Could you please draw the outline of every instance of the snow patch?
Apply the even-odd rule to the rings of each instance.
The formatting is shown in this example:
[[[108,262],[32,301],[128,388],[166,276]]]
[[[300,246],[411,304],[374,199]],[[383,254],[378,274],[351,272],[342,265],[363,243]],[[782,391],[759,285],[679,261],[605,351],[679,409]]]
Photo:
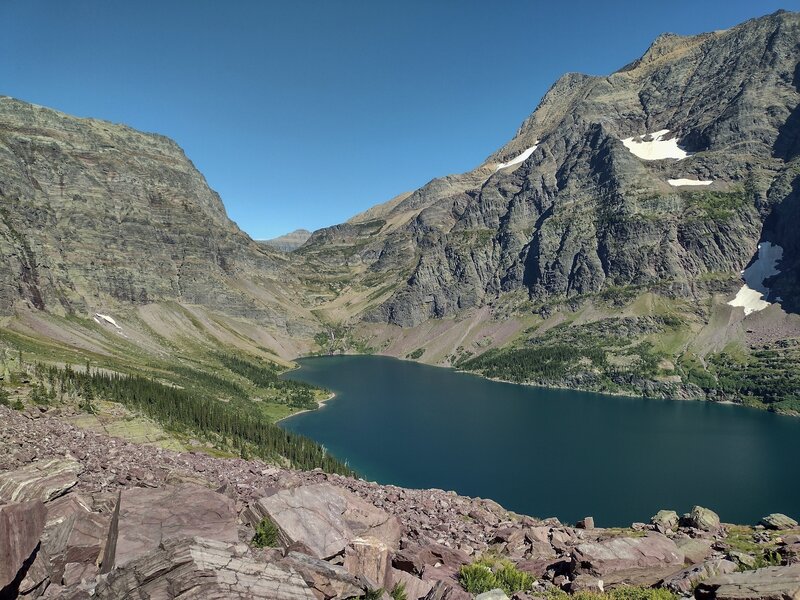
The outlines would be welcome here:
[[[758,244],[758,258],[742,272],[745,283],[739,291],[734,299],[728,302],[729,305],[744,308],[745,315],[762,310],[771,304],[766,300],[771,290],[764,284],[765,280],[780,273],[776,266],[783,256],[783,250],[781,246],[766,241]]]
[[[678,142],[677,138],[665,139],[671,130],[666,129],[641,136],[635,136],[621,140],[622,142],[629,151],[638,157],[644,160],[683,159],[690,155],[678,146]]]
[[[679,178],[677,179],[668,179],[668,183],[672,186],[678,187],[679,186],[706,186],[712,184],[714,180],[694,180],[683,178]]]
[[[495,168],[495,172],[501,169],[518,164],[523,162],[538,148],[539,140],[536,140],[533,146],[529,147],[520,154],[514,158],[507,162],[503,163],[499,163],[497,167]]]
[[[104,322],[114,326],[116,329],[122,329],[111,316],[99,313],[95,313],[94,319],[98,324],[102,324]]]

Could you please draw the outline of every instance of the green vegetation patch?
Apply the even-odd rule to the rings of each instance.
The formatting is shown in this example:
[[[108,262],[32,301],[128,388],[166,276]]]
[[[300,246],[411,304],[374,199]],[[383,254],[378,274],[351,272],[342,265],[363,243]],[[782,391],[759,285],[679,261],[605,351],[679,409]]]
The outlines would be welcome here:
[[[274,547],[278,546],[279,531],[274,522],[270,518],[266,517],[258,523],[255,529],[255,534],[251,542],[253,546],[257,548]]]
[[[766,408],[773,411],[796,414],[800,413],[800,340],[784,340],[775,347],[760,349],[747,354],[728,352],[723,352],[707,356],[704,365],[694,358],[686,358],[681,363],[686,379],[701,388],[710,397]]]
[[[660,363],[666,356],[646,337],[683,328],[684,322],[668,315],[637,318],[608,319],[580,325],[561,324],[538,336],[534,331],[521,347],[491,350],[479,356],[461,361],[457,366],[478,372],[485,376],[512,381],[562,385],[568,380],[569,385],[579,385],[602,391],[637,391],[633,384],[634,380],[651,379],[660,374]]]
[[[532,589],[535,579],[529,574],[520,570],[509,561],[492,557],[483,557],[474,563],[462,566],[459,572],[459,581],[466,591],[475,594],[480,594],[499,588],[509,595],[518,592],[525,592]]]
[[[252,454],[265,460],[278,461],[288,460],[292,466],[305,470],[320,468],[326,472],[353,475],[349,468],[330,455],[317,443],[303,436],[283,430],[263,415],[256,403],[235,403],[223,402],[195,391],[172,387],[142,376],[88,370],[84,372],[75,371],[69,366],[62,368],[37,364],[36,371],[48,400],[64,394],[84,397],[90,393],[93,397],[118,402],[133,412],[154,419],[166,429],[180,434],[197,436],[218,445],[224,449],[233,448],[245,459]]]
[[[681,197],[684,201],[686,214],[691,217],[713,220],[726,220],[734,216],[748,205],[747,196],[743,188],[727,192],[704,190],[680,192]]]
[[[626,586],[616,588],[603,592],[582,591],[571,595],[559,589],[549,589],[546,595],[549,600],[677,600],[678,596],[665,589],[657,588],[650,588],[638,586]]]

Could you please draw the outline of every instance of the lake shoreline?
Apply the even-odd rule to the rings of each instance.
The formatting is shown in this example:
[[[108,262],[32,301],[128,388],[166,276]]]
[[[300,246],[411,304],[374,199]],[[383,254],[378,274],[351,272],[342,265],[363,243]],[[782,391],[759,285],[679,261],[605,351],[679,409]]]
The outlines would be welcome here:
[[[286,420],[301,414],[319,410],[324,408],[325,404],[336,397],[336,395],[334,392],[330,392],[328,397],[323,399],[317,400],[317,408],[304,409],[300,410],[275,421],[274,423],[278,424]],[[298,369],[292,369],[293,371]]]
[[[293,358],[292,361],[308,358],[318,358],[330,356],[349,356],[353,357],[376,356],[391,358],[399,361],[429,366],[477,377],[483,380],[548,390],[554,390],[584,392],[610,396],[648,400],[662,400],[686,402],[699,402],[717,405],[727,405],[756,410],[760,412],[771,412],[777,415],[800,418],[800,413],[777,411],[771,411],[765,406],[745,404],[728,400],[715,400],[705,396],[681,397],[649,396],[623,391],[604,391],[581,387],[573,387],[564,385],[521,382],[486,376],[478,372],[461,369],[457,367],[428,363],[422,361],[381,353],[368,354],[351,352],[340,352],[333,354],[309,354]],[[281,421],[297,414],[318,409],[306,409],[297,413],[284,417]],[[299,366],[285,372],[297,370]]]
[[[452,489],[463,495],[490,497],[518,513],[554,515],[567,520],[581,519],[581,496],[599,497],[597,490],[607,490],[608,498],[593,509],[598,522],[627,522],[639,515],[675,507],[684,511],[696,504],[715,507],[730,522],[745,522],[763,516],[764,507],[786,513],[794,505],[790,497],[797,483],[788,484],[785,472],[765,456],[800,456],[793,443],[800,424],[794,419],[777,419],[762,410],[729,410],[718,402],[646,402],[649,398],[499,381],[465,371],[382,355],[342,354],[304,358],[299,372],[286,376],[335,391],[339,401],[324,411],[315,411],[280,426],[316,441],[352,466],[362,477],[404,487]],[[684,468],[702,455],[717,473],[713,479]],[[545,468],[549,485],[520,480],[520,473]],[[619,501],[614,495],[635,477],[645,483]],[[761,485],[760,493],[742,492]],[[658,469],[642,468],[643,462]]]

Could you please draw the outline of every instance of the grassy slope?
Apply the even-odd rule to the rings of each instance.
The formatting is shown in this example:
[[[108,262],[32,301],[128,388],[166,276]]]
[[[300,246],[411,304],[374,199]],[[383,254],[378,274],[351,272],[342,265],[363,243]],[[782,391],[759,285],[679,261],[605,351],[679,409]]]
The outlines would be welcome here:
[[[144,376],[166,386],[186,390],[199,397],[213,398],[225,403],[238,403],[248,410],[253,409],[267,422],[273,423],[299,411],[313,407],[328,396],[326,391],[280,380],[277,375],[291,365],[270,348],[260,345],[270,340],[254,327],[251,338],[239,332],[240,325],[223,316],[197,312],[196,308],[170,304],[149,308],[144,316],[140,311],[128,311],[114,317],[120,328],[90,319],[41,313],[20,313],[16,318],[0,321],[0,373],[4,390],[11,391],[11,398],[30,405],[33,391],[39,383],[32,368],[35,363],[85,370],[87,362],[94,371]],[[132,441],[155,444],[175,449],[195,449],[231,455],[232,448],[213,448],[211,444],[193,439],[193,435],[164,427],[156,421],[133,413],[119,404],[99,398],[95,404],[96,414],[81,413],[70,418],[76,425]],[[63,402],[77,408],[81,398],[66,398]]]

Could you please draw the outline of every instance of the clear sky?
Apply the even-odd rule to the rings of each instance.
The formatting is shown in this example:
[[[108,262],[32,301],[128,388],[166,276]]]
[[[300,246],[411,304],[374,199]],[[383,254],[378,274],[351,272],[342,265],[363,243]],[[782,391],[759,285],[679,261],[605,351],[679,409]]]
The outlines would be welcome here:
[[[549,1],[393,0],[237,1],[207,0],[0,0],[0,93],[74,114],[106,119],[174,137],[222,197],[230,216],[256,239],[272,237],[299,227],[313,229],[343,221],[356,213],[439,176],[469,170],[510,139],[550,85],[565,71],[608,74],[640,56],[660,32],[690,34],[724,28],[777,9],[800,10],[800,0],[571,0]]]

